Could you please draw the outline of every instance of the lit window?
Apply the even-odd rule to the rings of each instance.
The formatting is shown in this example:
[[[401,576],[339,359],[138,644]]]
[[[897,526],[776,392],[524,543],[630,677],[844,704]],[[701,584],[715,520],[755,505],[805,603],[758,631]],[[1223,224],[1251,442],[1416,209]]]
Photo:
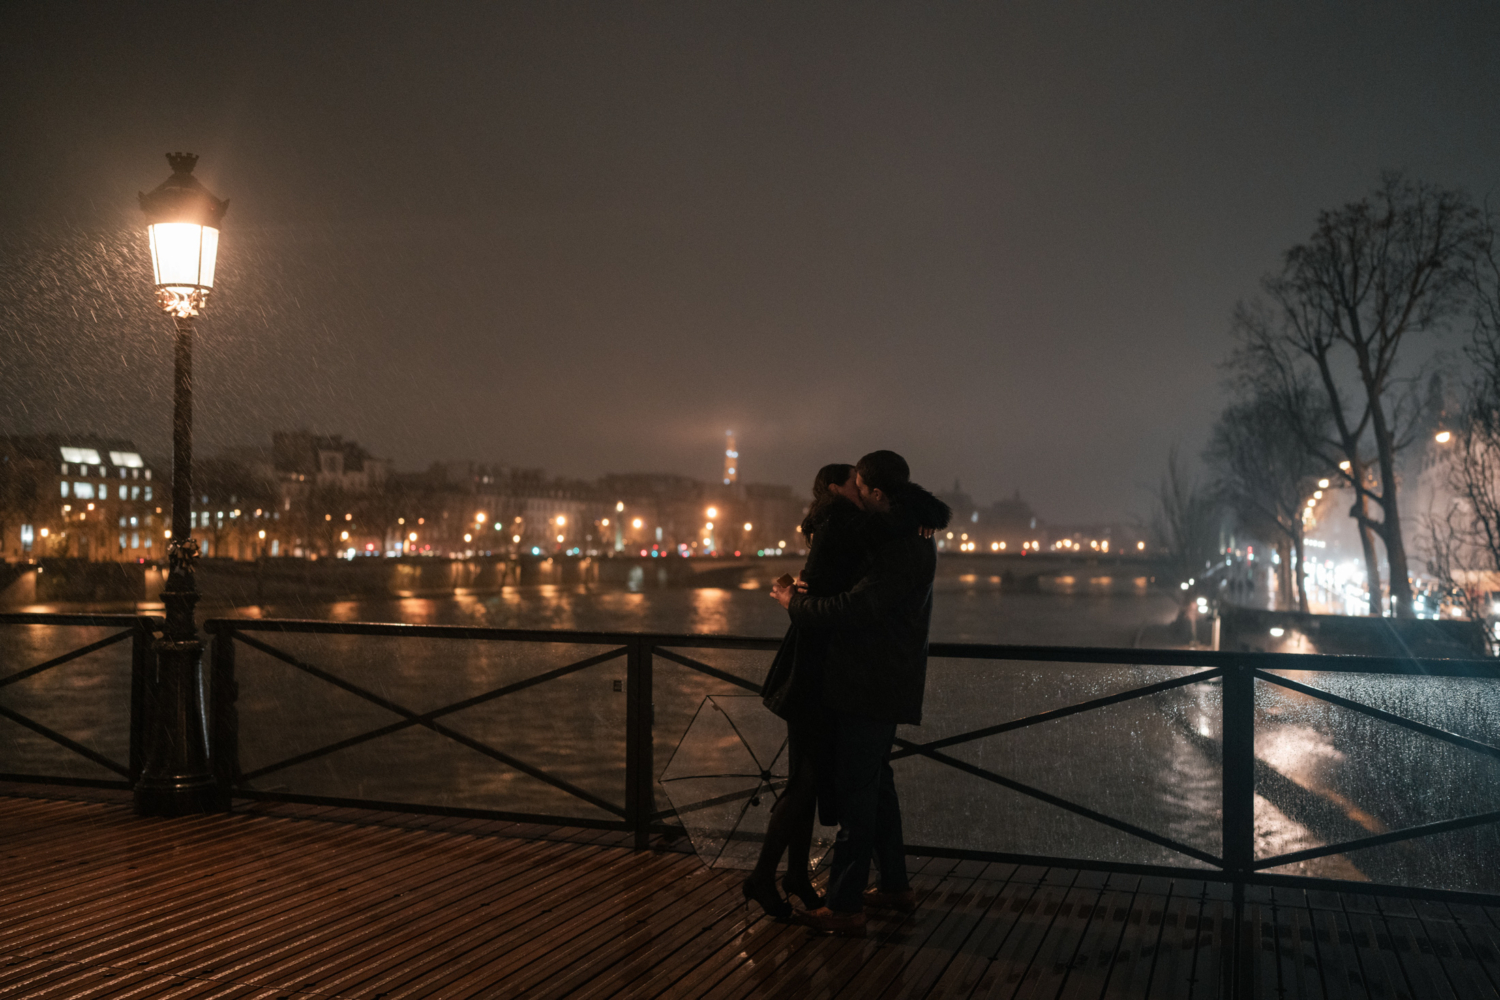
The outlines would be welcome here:
[[[138,500],[141,494],[141,490],[139,486],[132,486],[130,489],[130,493],[129,498],[132,500]]]
[[[97,450],[89,448],[64,447],[59,448],[62,459],[67,462],[89,465],[98,465],[101,460]]]
[[[140,537],[138,532],[132,532],[130,538],[130,547],[133,549],[140,547]]]
[[[139,468],[143,466],[143,461],[141,457],[138,453],[130,452],[111,451],[108,453],[111,462],[117,466],[132,468]]]
[[[100,484],[98,488],[98,495],[99,499],[108,499],[109,492],[109,488],[107,484]]]
[[[73,482],[73,497],[81,499],[92,499],[94,496],[94,489],[92,484],[85,482]]]
[[[70,485],[68,481],[63,481],[60,483],[61,491],[61,496],[65,498],[70,496]]]
[[[152,487],[148,486],[144,488],[144,500],[148,501],[152,500]],[[149,477],[149,471],[148,473],[148,479]]]

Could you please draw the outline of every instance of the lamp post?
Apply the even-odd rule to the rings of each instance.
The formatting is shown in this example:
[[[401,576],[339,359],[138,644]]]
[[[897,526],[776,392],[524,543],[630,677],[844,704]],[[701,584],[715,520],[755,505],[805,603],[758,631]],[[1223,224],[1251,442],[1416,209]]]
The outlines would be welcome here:
[[[145,216],[158,302],[176,323],[175,349],[171,529],[167,579],[161,596],[166,610],[165,628],[155,645],[158,665],[148,676],[142,769],[134,790],[135,809],[142,815],[171,816],[208,812],[222,805],[209,760],[203,690],[202,649],[195,623],[197,543],[192,539],[192,446],[192,321],[203,308],[213,285],[220,221],[229,204],[214,197],[191,173],[199,157],[188,153],[166,154],[173,174],[152,192],[138,195]]]

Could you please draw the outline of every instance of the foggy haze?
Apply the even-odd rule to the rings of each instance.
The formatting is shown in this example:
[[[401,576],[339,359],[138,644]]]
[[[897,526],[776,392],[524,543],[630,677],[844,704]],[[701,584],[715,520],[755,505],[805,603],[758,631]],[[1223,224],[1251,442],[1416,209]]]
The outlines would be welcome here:
[[[1041,515],[1061,522],[1141,515],[1171,445],[1196,455],[1222,402],[1230,310],[1328,208],[1363,195],[1386,167],[1488,196],[1500,173],[1500,9],[1492,4],[1154,4],[1148,10],[1042,4],[525,6],[61,5],[11,2],[0,13],[0,433],[69,429],[122,435],[164,456],[170,428],[170,324],[154,305],[137,195],[167,177],[166,150],[200,153],[197,176],[229,205],[216,288],[199,327],[196,439],[200,454],[298,427],[351,437],[405,469],[452,457],[496,461],[589,478],[609,472],[660,471],[717,479],[725,429],[738,434],[742,480],[809,485],[817,466],[885,446],[905,453],[918,480],[946,489],[956,477],[982,504],[1018,489]]]

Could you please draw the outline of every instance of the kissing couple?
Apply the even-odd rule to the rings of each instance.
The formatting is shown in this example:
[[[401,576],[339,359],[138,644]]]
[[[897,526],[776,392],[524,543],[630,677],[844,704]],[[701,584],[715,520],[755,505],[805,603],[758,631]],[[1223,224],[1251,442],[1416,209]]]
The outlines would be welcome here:
[[[889,757],[898,724],[920,724],[937,553],[931,535],[947,525],[952,514],[946,504],[910,480],[909,464],[893,451],[874,451],[856,463],[823,466],[814,482],[812,504],[801,527],[809,552],[799,579],[780,578],[771,594],[789,613],[791,624],[764,683],[763,701],[788,727],[788,782],[772,810],[758,863],[741,888],[773,918],[797,921],[823,932],[863,934],[866,907],[913,911],[916,901],[907,879],[900,810]],[[814,817],[841,828],[834,846],[826,901],[813,887],[808,866]],[[783,887],[803,904],[796,910],[776,891],[775,874],[783,852],[788,858]],[[880,869],[879,886],[868,887],[872,858]]]

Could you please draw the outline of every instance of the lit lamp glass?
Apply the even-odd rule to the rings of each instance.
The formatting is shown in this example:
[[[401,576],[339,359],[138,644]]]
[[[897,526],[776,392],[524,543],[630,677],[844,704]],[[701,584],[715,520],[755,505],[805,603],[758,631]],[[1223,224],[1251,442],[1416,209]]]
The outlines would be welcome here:
[[[167,313],[184,319],[196,316],[202,309],[214,282],[220,223],[229,203],[216,198],[191,174],[198,158],[192,154],[175,153],[167,155],[173,174],[152,192],[139,194],[141,207],[147,218],[147,228],[158,300]]]
[[[184,222],[164,222],[148,225],[148,235],[153,263],[155,284],[163,298],[173,301],[190,300],[198,292],[199,304],[213,286],[219,232],[217,228]],[[173,306],[168,311],[177,311]]]

